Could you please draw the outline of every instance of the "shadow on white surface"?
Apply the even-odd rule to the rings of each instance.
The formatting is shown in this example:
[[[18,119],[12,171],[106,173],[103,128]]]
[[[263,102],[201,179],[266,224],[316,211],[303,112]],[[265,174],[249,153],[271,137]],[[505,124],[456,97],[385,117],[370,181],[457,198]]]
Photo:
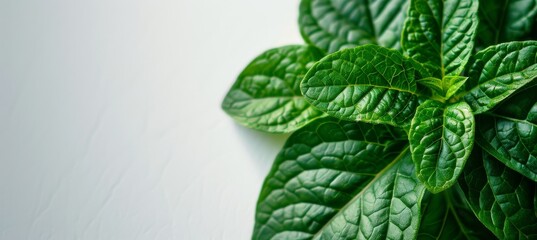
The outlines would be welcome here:
[[[236,131],[240,135],[241,142],[246,148],[253,164],[257,167],[258,173],[262,176],[266,175],[270,169],[276,157],[276,155],[265,154],[261,156],[259,153],[259,149],[267,149],[274,152],[277,149],[281,149],[288,138],[291,134],[273,134],[262,132],[247,128],[235,122],[234,126]]]

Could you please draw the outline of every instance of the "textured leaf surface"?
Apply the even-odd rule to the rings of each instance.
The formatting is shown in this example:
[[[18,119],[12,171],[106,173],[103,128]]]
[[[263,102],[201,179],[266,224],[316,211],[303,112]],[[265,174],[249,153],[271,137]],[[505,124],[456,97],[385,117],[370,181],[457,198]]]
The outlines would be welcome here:
[[[512,41],[528,40],[535,37],[535,19],[537,12],[537,0],[479,0],[479,16],[480,22],[478,28],[476,38],[476,44],[479,49],[500,43]]]
[[[434,92],[440,99],[445,100],[449,99],[452,96],[464,85],[468,78],[461,76],[444,76],[444,78],[442,79],[431,77],[426,78],[417,80],[418,84],[421,84],[425,86],[434,91]]]
[[[525,42],[515,42],[499,44],[485,49],[477,53],[472,59],[472,64],[468,76],[469,78],[466,85],[467,94],[464,97],[465,101],[469,103],[475,113],[482,113],[492,108],[520,88],[532,81],[537,75],[537,41],[527,41]]]
[[[312,107],[302,96],[300,92],[300,82],[313,63],[322,57],[321,53],[313,47],[301,46],[287,46],[267,51],[252,61],[240,75],[227,94],[222,104],[222,108],[230,115],[240,123],[248,127],[269,132],[291,132],[303,126],[316,118],[323,116],[322,112]]]
[[[301,86],[305,98],[317,108],[335,117],[346,120],[355,120],[376,123],[385,123],[393,125],[400,125],[409,123],[418,104],[416,80],[425,77],[423,68],[419,64],[396,51],[373,45],[367,45],[350,49],[346,49],[332,54],[324,58],[313,66],[304,79]]]
[[[484,148],[489,153],[505,164],[509,167],[530,179],[537,182],[537,85],[518,93],[504,102],[493,112],[482,115],[477,118],[479,124],[477,130],[476,137],[478,144]]]
[[[253,239],[413,239],[418,229],[420,202],[425,190],[415,177],[409,152],[401,149],[407,144],[405,140],[395,140],[389,128],[384,125],[373,125],[362,123],[338,121],[331,118],[322,118],[293,133],[276,159],[272,169],[266,179],[258,202],[255,227]]]
[[[302,0],[300,6],[299,26],[303,37],[306,41],[330,53],[346,48],[353,47],[365,44],[376,44],[390,48],[399,48],[400,36],[406,11],[407,0],[349,0],[345,1],[337,0]]]
[[[417,108],[416,114],[413,118],[409,134],[410,145],[412,152],[412,158],[415,164],[418,179],[420,179],[431,192],[436,193],[444,190],[450,187],[455,183],[463,168],[471,152],[474,140],[474,128],[475,124],[473,115],[469,106],[463,102],[446,106],[442,103],[431,100],[427,100]]]
[[[524,177],[511,169],[481,150],[474,151],[471,159],[465,169],[464,173],[459,182],[464,192],[473,211],[481,221],[488,228],[500,239],[537,239],[537,206],[536,183]]]
[[[411,0],[407,19],[404,26],[402,44],[404,50],[413,58],[419,62],[423,63],[433,72],[433,76],[440,78],[446,75],[459,75],[463,70],[473,50],[474,38],[478,22],[477,16],[478,8],[478,1],[462,0]]]
[[[466,202],[464,195],[455,188],[451,188],[441,193],[429,195],[428,199],[422,201],[422,213],[423,217],[421,223],[417,239],[424,240],[430,239],[433,240],[456,240],[473,239],[477,240],[484,239],[496,239],[493,234],[480,223]]]

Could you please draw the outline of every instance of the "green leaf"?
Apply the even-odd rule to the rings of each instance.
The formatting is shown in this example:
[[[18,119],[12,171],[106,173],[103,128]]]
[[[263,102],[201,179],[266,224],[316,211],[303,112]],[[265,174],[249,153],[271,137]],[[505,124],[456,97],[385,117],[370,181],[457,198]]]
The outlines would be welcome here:
[[[532,180],[537,182],[537,85],[514,95],[499,106],[494,112],[479,116],[477,120],[479,124],[477,129],[476,138],[478,144],[489,153],[512,169]]]
[[[422,201],[422,213],[423,217],[421,223],[418,235],[418,239],[423,240],[431,239],[432,240],[451,240],[474,239],[478,240],[483,239],[496,239],[493,234],[480,223],[473,213],[464,196],[458,189],[454,187],[447,190],[439,194],[431,194],[428,199]]]
[[[373,45],[366,45],[350,49],[346,49],[329,55],[318,62],[310,69],[302,82],[301,88],[304,96],[314,106],[330,115],[344,120],[369,122],[374,123],[385,123],[398,126],[409,123],[418,104],[416,80],[427,76],[425,71],[421,65],[410,59],[405,57],[399,52]]]
[[[427,100],[417,108],[416,114],[413,118],[409,134],[410,145],[418,179],[425,184],[428,190],[434,193],[440,192],[450,187],[455,183],[463,168],[471,152],[474,140],[474,118],[470,108],[466,103],[462,102],[447,106],[442,103],[431,100]]]
[[[428,78],[418,79],[416,82],[419,84],[423,85],[432,90],[434,91],[432,92],[439,96],[444,96],[444,91],[443,84],[444,86],[442,79],[441,79],[434,77],[426,77]]]
[[[461,76],[445,76],[442,80],[434,77],[430,77],[417,80],[417,83],[425,86],[434,91],[435,95],[439,97],[442,100],[447,100],[459,90],[469,78]]]
[[[496,235],[499,239],[537,239],[537,197],[536,192],[537,188],[536,183],[526,178],[507,167],[500,162],[481,150],[477,149],[472,155],[472,158],[467,165],[459,182],[465,194],[472,209],[482,223]]]
[[[445,76],[443,79],[444,86],[443,84],[445,96],[446,99],[451,97],[452,96],[465,84],[468,79],[468,77],[458,76]]]
[[[277,158],[265,182],[258,201],[253,239],[410,239],[415,239],[420,219],[420,202],[425,189],[415,177],[414,170],[405,141],[394,139],[389,127],[384,125],[339,121],[329,118],[324,118],[315,121],[292,134]]]
[[[537,76],[537,41],[528,41],[524,42],[514,42],[499,44],[485,49],[479,52],[471,59],[472,63],[468,75],[469,79],[466,83],[466,94],[463,99],[470,104],[475,114],[484,112],[489,110],[520,88],[529,83]]]
[[[433,72],[433,76],[440,78],[446,75],[459,75],[463,70],[471,54],[473,48],[475,32],[478,24],[477,11],[478,13],[478,1],[464,0],[411,0],[408,15],[403,29],[402,46],[409,56],[428,67]]]
[[[476,37],[476,46],[480,49],[496,44],[500,43],[513,41],[528,40],[535,37],[535,23],[537,11],[537,0],[519,0],[515,1],[507,0],[479,0],[479,24]]]
[[[324,115],[321,111],[314,108],[302,97],[300,90],[300,82],[312,64],[321,58],[322,54],[316,49],[312,47],[294,45],[268,50],[256,58],[245,68],[227,94],[222,104],[222,108],[231,116],[240,123],[248,127],[268,132],[290,132],[300,128],[309,122]]]
[[[400,35],[405,16],[405,11],[407,4],[407,0],[377,0],[373,1],[361,0],[349,0],[345,1],[337,0],[302,0],[300,5],[299,24],[301,33],[305,41],[322,49],[326,52],[331,53],[343,49],[365,44],[377,44],[385,47],[399,49]]]

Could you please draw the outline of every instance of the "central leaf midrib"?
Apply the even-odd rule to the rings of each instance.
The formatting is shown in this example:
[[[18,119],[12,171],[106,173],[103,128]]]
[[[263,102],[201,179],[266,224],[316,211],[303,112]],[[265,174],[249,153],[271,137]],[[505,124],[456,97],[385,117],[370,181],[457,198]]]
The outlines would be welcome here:
[[[510,4],[510,0],[506,0],[502,10],[502,14],[500,16],[500,20],[498,24],[499,26],[498,31],[496,31],[495,41],[494,44],[498,44],[499,42],[500,35],[503,35],[505,22],[505,14],[509,4]]]
[[[528,67],[515,72],[511,72],[504,74],[495,76],[492,78],[481,81],[481,77],[482,73],[480,72],[478,77],[478,81],[476,85],[470,89],[459,94],[456,96],[467,96],[471,93],[478,89],[483,92],[483,94],[490,98],[483,90],[481,90],[481,85],[495,80],[499,78],[507,77],[514,74],[521,73],[528,74],[525,72],[529,72],[533,71],[533,74],[537,74],[537,69],[531,70],[527,70],[532,67],[537,66],[537,63],[529,66]],[[521,51],[523,48],[519,49],[515,51]],[[484,61],[484,59],[480,59],[478,60]],[[510,86],[510,84],[506,84],[504,85]],[[497,54],[496,53],[493,57],[497,56]],[[531,83],[527,83],[525,84],[529,84]],[[488,58],[487,61],[489,60]]]
[[[497,114],[490,112],[485,112],[484,115],[487,115],[498,118],[502,118],[502,119],[514,122],[520,123],[524,123],[532,126],[536,128],[537,128],[537,124],[527,121],[529,120],[523,119],[519,119],[506,116]]]
[[[374,44],[377,44],[378,46],[378,40],[379,36],[377,36],[377,32],[375,28],[375,26],[373,22],[373,17],[371,13],[370,6],[370,0],[366,0],[366,7],[365,7],[368,20],[369,25],[371,26],[372,36],[374,36]]]
[[[337,32],[333,33],[327,29],[322,26],[319,21],[319,16],[314,16],[313,13],[313,6],[312,8],[313,1],[311,1],[310,4],[310,9],[311,15],[313,20],[320,30],[327,34],[335,37],[344,40],[344,42],[349,43],[347,40],[338,33]],[[356,23],[351,21],[348,17],[342,14],[336,6],[335,7],[332,1],[331,1],[329,5],[331,11],[336,14],[338,18],[343,20],[348,24],[354,26],[352,27],[356,27],[358,25]],[[371,17],[368,6],[365,8],[367,9],[367,13],[369,17],[369,23],[373,33],[368,33],[375,37],[374,41],[376,45],[378,43],[377,38],[375,32],[375,27],[372,22]],[[331,44],[327,44],[329,45],[327,47],[329,52],[330,52]],[[333,40],[329,41],[333,43]]]
[[[485,175],[486,173],[487,182],[493,194],[492,195],[496,204],[498,204],[499,208],[501,212],[505,217],[504,223],[506,222],[514,227],[518,232],[520,234],[524,236],[526,236],[524,233],[517,225],[513,224],[512,220],[511,219],[512,216],[510,216],[506,213],[509,212],[505,210],[500,203],[500,202],[497,197],[497,192],[494,188],[490,183],[491,182],[489,174],[486,168],[487,167],[484,167]],[[485,160],[484,156],[483,155],[483,164]],[[505,172],[505,170],[502,170],[502,172]],[[515,190],[517,189],[513,187]]]
[[[395,88],[391,86],[378,85],[370,84],[352,83],[354,84],[338,84],[330,85],[312,86],[308,86],[308,88],[321,88],[340,87],[361,87],[359,86],[374,87],[381,88],[403,92],[409,93],[415,95],[419,96],[421,95],[416,92],[412,92],[411,90],[407,90],[398,88]]]
[[[383,147],[387,147],[391,144],[398,140],[391,141],[387,141],[384,143],[376,142],[372,142],[365,139],[353,139],[347,138],[347,139],[339,141],[323,142],[329,144],[345,143],[349,141],[365,143],[371,145]],[[370,173],[365,173],[355,172],[348,170],[344,170],[325,167],[320,167],[318,168],[302,168],[303,171],[313,171],[325,169],[330,170],[335,170],[343,172],[361,175],[375,176],[378,174]],[[308,155],[312,155],[311,151],[297,156],[296,159],[285,159],[278,163],[280,165],[287,162],[293,162],[297,159]],[[297,173],[289,177],[286,181],[282,183],[281,187],[284,187],[288,182],[297,177],[301,173]],[[266,194],[265,198],[277,189],[274,189],[267,193]],[[292,149],[296,147],[294,144],[287,149]],[[312,149],[319,146],[320,145],[310,146]],[[274,177],[274,174],[271,174],[270,177]],[[323,155],[326,156],[331,156],[329,155]],[[339,208],[342,209],[343,207]]]
[[[444,147],[445,138],[444,136],[446,128],[445,124],[446,122],[446,114],[447,112],[445,107],[443,107],[442,112],[442,120],[441,127],[440,143],[439,141],[440,146],[437,155],[438,158],[436,163],[435,166],[434,174],[435,178],[435,187],[438,188],[444,187],[447,183],[442,184],[444,185],[438,186],[438,178],[439,166],[441,158],[441,154]],[[449,148],[449,144],[447,144],[448,146]],[[458,159],[454,160],[457,161]]]
[[[456,222],[464,236],[466,236],[467,239],[472,239],[470,235],[467,232],[467,231],[459,217],[456,210],[453,205],[451,197],[449,196],[448,195],[447,191],[444,191],[444,197],[446,198],[449,210],[455,219]],[[454,190],[450,190],[452,194],[454,194],[453,191]]]
[[[440,19],[441,23],[439,23],[441,31],[440,34],[440,47],[439,51],[440,57],[440,65],[441,75],[442,79],[444,79],[445,73],[444,53],[444,26],[444,3],[442,0],[441,7],[442,8],[440,12],[441,14]]]
[[[336,214],[333,215],[331,219],[327,222],[313,235],[312,239],[319,237],[326,227],[330,225],[336,218],[340,213],[345,211],[351,204],[357,201],[363,194],[366,191],[381,177],[382,177],[384,173],[390,169],[404,157],[407,152],[409,148],[407,145],[406,149],[405,147],[398,156],[384,168],[376,174],[376,175],[361,191],[356,194],[356,196],[351,199],[341,208],[339,210]]]

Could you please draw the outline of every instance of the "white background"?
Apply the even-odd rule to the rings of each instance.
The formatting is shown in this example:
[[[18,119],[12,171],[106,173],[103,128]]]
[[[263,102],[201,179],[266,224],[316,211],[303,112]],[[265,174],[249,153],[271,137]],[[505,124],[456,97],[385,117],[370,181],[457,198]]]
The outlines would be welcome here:
[[[91,0],[0,0],[0,239],[186,239],[248,239],[252,233],[255,204],[263,179],[286,136],[275,136],[246,129],[236,124],[220,110],[220,102],[240,71],[255,56],[272,47],[302,42],[297,29],[298,0]]]

